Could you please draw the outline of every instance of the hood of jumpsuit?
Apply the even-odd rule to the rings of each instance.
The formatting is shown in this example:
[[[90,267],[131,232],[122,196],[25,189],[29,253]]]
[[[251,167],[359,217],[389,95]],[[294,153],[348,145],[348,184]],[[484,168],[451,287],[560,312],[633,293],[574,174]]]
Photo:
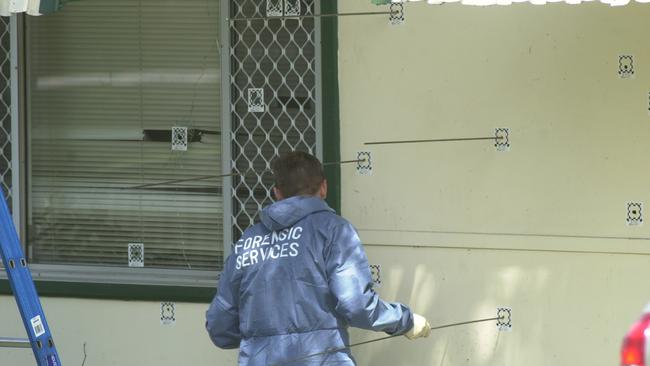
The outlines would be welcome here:
[[[293,226],[294,224],[310,214],[321,211],[326,211],[335,212],[323,200],[318,197],[312,196],[294,196],[289,198],[279,201],[263,209],[260,213],[260,220],[265,227],[272,231],[278,231]]]

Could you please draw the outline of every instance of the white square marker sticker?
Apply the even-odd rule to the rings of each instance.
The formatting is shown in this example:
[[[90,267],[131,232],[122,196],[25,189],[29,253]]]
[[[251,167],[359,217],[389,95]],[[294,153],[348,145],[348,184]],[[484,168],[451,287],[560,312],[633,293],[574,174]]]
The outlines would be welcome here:
[[[37,315],[30,320],[35,336],[35,337],[39,337],[45,333],[45,331],[40,315]]]

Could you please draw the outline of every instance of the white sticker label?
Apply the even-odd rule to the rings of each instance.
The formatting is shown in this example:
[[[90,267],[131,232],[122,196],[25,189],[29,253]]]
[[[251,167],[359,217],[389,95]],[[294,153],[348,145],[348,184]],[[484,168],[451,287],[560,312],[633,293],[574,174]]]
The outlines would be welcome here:
[[[618,66],[619,64],[618,72],[620,79],[630,79],[634,78],[635,74],[635,69],[634,56],[628,54],[626,55],[619,55],[619,59]]]
[[[373,164],[371,152],[367,151],[361,151],[357,153],[357,173],[361,175],[372,175],[373,168],[372,166]]]
[[[45,331],[40,315],[38,315],[31,319],[31,323],[35,336],[35,337],[39,337],[45,333]]]
[[[626,224],[629,226],[640,226],[643,222],[643,202],[635,202],[627,202],[627,213]]]
[[[510,150],[510,137],[509,132],[510,132],[509,128],[495,128],[495,146],[497,151],[504,152]]]
[[[174,325],[176,321],[175,316],[175,303],[173,302],[161,302],[161,324],[164,325]]]

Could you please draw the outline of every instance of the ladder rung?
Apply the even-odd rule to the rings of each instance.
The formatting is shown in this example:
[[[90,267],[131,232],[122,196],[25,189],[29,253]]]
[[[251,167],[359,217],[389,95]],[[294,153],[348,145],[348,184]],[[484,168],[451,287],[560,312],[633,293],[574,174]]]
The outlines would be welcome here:
[[[0,337],[0,348],[31,348],[31,345],[29,339],[10,338],[6,338]]]

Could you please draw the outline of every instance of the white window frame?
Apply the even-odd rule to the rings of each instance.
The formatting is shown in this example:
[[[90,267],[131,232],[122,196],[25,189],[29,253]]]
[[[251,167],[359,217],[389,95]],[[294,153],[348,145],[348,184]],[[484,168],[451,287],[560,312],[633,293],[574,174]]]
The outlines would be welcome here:
[[[232,173],[232,143],[231,139],[232,119],[230,106],[231,92],[230,80],[231,76],[230,43],[230,24],[228,20],[230,12],[230,0],[221,0],[220,6],[222,22],[220,24],[220,31],[221,37],[219,46],[221,58],[221,73],[222,77],[221,90],[222,102],[221,114],[221,132],[222,160],[222,174],[228,174]],[[231,176],[225,176],[222,183],[223,201],[223,238],[224,250],[223,254],[224,262],[231,252],[232,238],[232,209],[233,199],[231,194],[232,190],[232,180]]]

